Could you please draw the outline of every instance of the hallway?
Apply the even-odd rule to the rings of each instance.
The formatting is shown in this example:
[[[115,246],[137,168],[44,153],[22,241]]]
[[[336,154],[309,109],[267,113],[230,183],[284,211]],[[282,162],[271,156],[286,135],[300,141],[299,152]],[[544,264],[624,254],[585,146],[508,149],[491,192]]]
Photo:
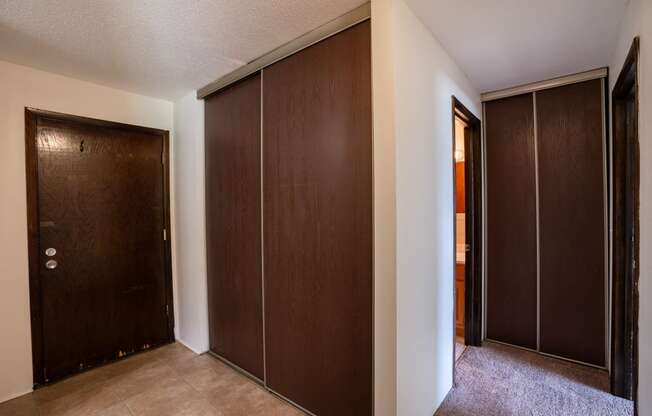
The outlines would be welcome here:
[[[489,342],[485,342],[482,348],[468,347],[457,363],[455,386],[438,411],[435,416],[501,416],[514,415],[553,416],[583,415],[588,416],[633,416],[632,402],[608,394],[609,379],[606,372],[560,360],[547,357],[524,350]]]

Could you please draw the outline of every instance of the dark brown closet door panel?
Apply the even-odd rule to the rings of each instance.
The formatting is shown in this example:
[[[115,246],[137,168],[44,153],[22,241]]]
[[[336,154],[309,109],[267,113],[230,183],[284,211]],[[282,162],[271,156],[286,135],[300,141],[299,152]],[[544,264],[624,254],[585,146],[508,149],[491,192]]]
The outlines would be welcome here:
[[[370,26],[367,21],[304,50],[264,70],[264,121],[263,126],[265,291],[267,385],[318,416],[372,415],[372,168]]]
[[[537,260],[536,201],[533,100],[532,94],[527,94],[485,103],[486,129],[487,189],[487,335],[490,339],[533,349],[537,348]]]
[[[261,96],[260,75],[256,75],[208,98],[205,103],[206,211],[210,344],[211,350],[229,360],[260,379],[264,378],[263,349],[261,237],[261,179],[260,175],[261,129]]]
[[[540,250],[541,276],[540,297],[541,303],[540,351],[601,366],[605,365],[605,277],[603,132],[601,80],[594,80],[538,92],[537,97],[540,204]]]

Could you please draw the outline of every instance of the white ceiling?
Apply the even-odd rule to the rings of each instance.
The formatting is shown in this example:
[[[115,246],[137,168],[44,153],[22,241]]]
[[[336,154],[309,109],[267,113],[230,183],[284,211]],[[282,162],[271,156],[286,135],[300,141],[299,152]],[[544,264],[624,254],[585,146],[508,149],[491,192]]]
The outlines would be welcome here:
[[[260,55],[362,4],[367,0],[77,0],[52,1],[31,0],[0,0],[0,59],[138,93],[171,99],[203,86]],[[405,0],[431,30],[466,74],[480,93],[608,65],[628,0]]]
[[[251,60],[363,4],[366,0],[68,0],[53,1],[33,0],[0,0],[0,59],[113,87],[157,97],[172,99],[199,88]]]
[[[462,69],[479,92],[485,92],[566,75],[609,65],[612,53],[617,41],[619,25],[623,17],[628,0],[406,0],[413,12],[419,16]]]

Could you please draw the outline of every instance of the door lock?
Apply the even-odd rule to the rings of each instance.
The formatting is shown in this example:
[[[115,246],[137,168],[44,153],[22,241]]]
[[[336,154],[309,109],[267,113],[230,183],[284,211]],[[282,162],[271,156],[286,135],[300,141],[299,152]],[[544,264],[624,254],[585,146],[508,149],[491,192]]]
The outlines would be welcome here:
[[[48,260],[45,264],[46,269],[47,269],[51,270],[56,268],[58,264],[56,260],[50,259],[52,260]]]

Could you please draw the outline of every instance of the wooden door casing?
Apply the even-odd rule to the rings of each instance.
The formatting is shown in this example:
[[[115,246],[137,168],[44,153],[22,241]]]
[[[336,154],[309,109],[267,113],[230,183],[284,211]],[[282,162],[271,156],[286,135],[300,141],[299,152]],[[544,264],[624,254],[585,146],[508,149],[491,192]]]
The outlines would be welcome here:
[[[210,350],[253,375],[260,380],[264,380],[262,292],[261,191],[261,76],[257,74],[206,98],[205,106],[205,138],[207,273],[208,285]]]
[[[464,337],[466,345],[481,346],[483,337],[482,319],[483,289],[482,263],[483,241],[483,222],[482,218],[483,196],[483,166],[482,123],[467,107],[454,96],[451,97],[452,110],[453,140],[455,140],[455,120],[459,117],[465,122],[466,126],[464,130],[464,154],[463,173],[464,181],[460,183],[457,165],[455,171],[455,183],[456,189],[464,188],[465,244],[464,278],[465,282],[464,293],[465,297],[464,326]]]
[[[639,132],[639,80],[640,38],[635,37],[612,92],[612,112],[613,134],[612,142],[613,178],[612,195],[613,201],[612,222],[613,226],[612,241],[613,258],[612,263],[611,354],[610,365],[611,393],[632,401],[638,411],[639,335],[638,319],[639,313],[640,248],[640,155]]]
[[[370,22],[366,21],[299,52],[265,69],[263,73],[263,150],[265,322],[266,344],[267,386],[308,410],[320,416],[372,415],[372,398],[372,215],[371,55],[370,50]]]
[[[35,385],[50,382],[114,359],[172,341],[173,333],[169,240],[164,240],[164,230],[169,230],[167,166],[163,163],[167,158],[167,132],[27,109],[26,114],[26,139],[28,190],[30,281]],[[49,259],[57,262],[57,268],[49,269],[44,266]],[[51,257],[44,252],[49,248],[57,249]]]

